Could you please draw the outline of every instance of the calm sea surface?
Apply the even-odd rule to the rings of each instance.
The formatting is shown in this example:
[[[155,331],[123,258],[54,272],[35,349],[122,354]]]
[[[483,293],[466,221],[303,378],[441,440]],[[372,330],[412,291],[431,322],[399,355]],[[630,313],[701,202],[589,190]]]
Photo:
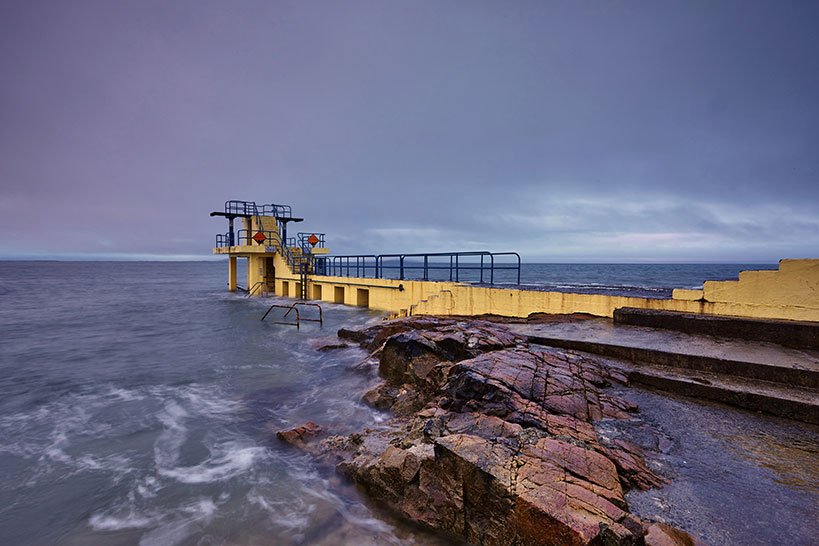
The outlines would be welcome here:
[[[344,432],[380,425],[386,417],[359,403],[360,395],[378,379],[355,368],[366,355],[358,349],[322,352],[316,348],[334,341],[336,329],[380,320],[380,314],[324,303],[325,325],[308,323],[299,330],[258,320],[271,300],[251,300],[225,292],[226,263],[176,263],[0,262],[0,544],[147,544],[437,544],[437,539],[372,512],[358,493],[300,453],[279,444],[274,432],[312,420]],[[523,283],[620,291],[628,287],[650,290],[699,285],[707,278],[730,278],[749,266],[525,265]]]

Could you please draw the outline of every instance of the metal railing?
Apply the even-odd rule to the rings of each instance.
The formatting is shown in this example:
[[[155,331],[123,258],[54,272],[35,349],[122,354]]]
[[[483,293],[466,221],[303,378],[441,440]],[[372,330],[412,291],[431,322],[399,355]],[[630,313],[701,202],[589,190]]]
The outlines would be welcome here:
[[[516,283],[520,285],[520,255],[515,252],[502,252],[475,251],[471,252],[423,253],[335,256],[316,258],[315,270],[327,276],[334,276],[368,278],[394,278],[398,280],[433,280],[442,281],[487,283],[493,285],[496,281],[496,272],[511,271]],[[513,262],[501,261],[511,257]]]
[[[230,232],[223,234],[216,234],[216,246],[217,248],[233,246],[230,240]]]
[[[230,200],[225,202],[224,210],[225,214],[245,215],[257,216],[262,215],[268,216],[269,215],[282,218],[292,218],[292,208],[290,205],[266,204],[258,205],[253,201]]]
[[[276,324],[290,325],[295,326],[299,329],[301,321],[310,322],[317,322],[323,325],[323,312],[322,307],[318,304],[300,302],[296,302],[290,305],[287,305],[275,303],[270,306],[260,320],[264,321],[266,317],[270,314],[272,310],[277,308],[286,310],[281,321],[272,321]],[[299,307],[307,306],[317,308],[319,313],[318,318],[301,318]],[[294,312],[295,322],[289,322],[285,321],[292,311]]]
[[[325,248],[325,233],[300,232],[297,234],[299,246],[303,249],[318,248]],[[319,240],[314,246],[309,242],[310,236],[314,236]]]
[[[284,257],[294,274],[299,274],[305,271],[311,273],[314,267],[312,254],[295,255],[291,249],[297,247],[284,245],[278,230],[250,230],[242,229],[237,232],[236,240],[236,244],[240,246],[245,245],[256,245],[273,246]],[[261,244],[252,238],[258,233],[262,233],[265,237]]]

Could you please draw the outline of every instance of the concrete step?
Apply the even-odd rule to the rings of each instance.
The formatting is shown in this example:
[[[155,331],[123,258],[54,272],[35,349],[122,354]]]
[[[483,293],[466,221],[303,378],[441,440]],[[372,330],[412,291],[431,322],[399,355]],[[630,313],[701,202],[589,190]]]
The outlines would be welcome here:
[[[819,388],[819,372],[797,366],[789,367],[696,354],[672,352],[649,348],[620,345],[584,340],[537,336],[528,336],[528,342],[537,344],[587,352],[615,358],[661,366],[714,373],[735,377],[763,380],[775,383],[808,388]]]
[[[744,341],[644,327],[620,325],[606,319],[590,319],[581,321],[538,324],[510,324],[510,329],[526,337],[532,343],[589,352],[615,358],[650,364],[768,381],[798,387],[819,388],[819,352],[786,348],[770,343]]]
[[[811,349],[819,349],[819,323],[814,322],[794,321],[723,316],[632,308],[622,308],[614,310],[614,322],[620,324],[668,329],[693,334],[701,334],[729,338],[768,342],[794,348]]]
[[[765,381],[724,376],[705,372],[686,371],[671,367],[660,366],[642,367],[635,366],[622,369],[631,382],[678,394],[725,403],[750,410],[815,424],[819,424],[819,390],[795,388]]]
[[[624,369],[631,381],[684,395],[719,401],[748,409],[815,423],[819,421],[819,352],[793,349],[773,344],[682,333],[668,330],[616,324],[607,319],[580,319],[576,317],[539,323],[509,324],[511,330],[525,337],[532,343],[601,355],[612,359],[612,364]]]

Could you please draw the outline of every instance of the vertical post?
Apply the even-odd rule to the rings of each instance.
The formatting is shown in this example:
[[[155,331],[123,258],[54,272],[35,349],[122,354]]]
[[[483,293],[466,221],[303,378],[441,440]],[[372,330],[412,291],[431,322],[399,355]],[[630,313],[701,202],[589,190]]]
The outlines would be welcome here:
[[[235,245],[234,222],[234,217],[230,216],[232,217],[228,217],[229,227],[228,246],[232,247],[233,246]]]
[[[247,256],[247,287],[248,291],[253,290],[253,287],[257,279],[256,270],[257,266],[256,259],[253,255]]]
[[[404,256],[402,255],[399,260],[400,268],[400,280],[404,280]]]
[[[229,256],[228,284],[228,290],[231,292],[235,292],[237,289],[237,257],[233,256]]]
[[[430,280],[428,278],[428,257],[426,254],[424,257],[424,280],[426,281]]]
[[[485,255],[481,254],[480,259],[480,283],[482,284],[484,281],[483,275],[484,271],[484,256]]]

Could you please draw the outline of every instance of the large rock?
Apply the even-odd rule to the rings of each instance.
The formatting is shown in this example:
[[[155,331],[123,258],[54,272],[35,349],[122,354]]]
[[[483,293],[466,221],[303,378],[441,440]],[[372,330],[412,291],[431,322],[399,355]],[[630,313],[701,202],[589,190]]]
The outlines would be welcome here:
[[[442,351],[450,350],[454,353],[462,352],[466,348],[477,351],[510,346],[522,340],[502,325],[480,320],[462,320],[425,316],[419,316],[393,320],[359,330],[341,329],[337,332],[340,338],[356,342],[366,349],[375,350],[381,347],[389,338],[404,332],[432,332],[432,336],[441,343]]]
[[[365,402],[394,413],[387,426],[346,437],[332,437],[320,442],[317,451],[382,505],[411,520],[470,543],[489,545],[631,545],[686,540],[684,532],[643,522],[629,513],[624,493],[628,488],[652,488],[665,482],[647,467],[640,447],[621,440],[609,440],[596,433],[595,420],[627,418],[638,410],[633,403],[604,391],[609,385],[626,381],[622,374],[597,358],[549,348],[528,346],[501,325],[477,321],[413,317],[342,335],[377,353],[383,383],[364,395]]]

